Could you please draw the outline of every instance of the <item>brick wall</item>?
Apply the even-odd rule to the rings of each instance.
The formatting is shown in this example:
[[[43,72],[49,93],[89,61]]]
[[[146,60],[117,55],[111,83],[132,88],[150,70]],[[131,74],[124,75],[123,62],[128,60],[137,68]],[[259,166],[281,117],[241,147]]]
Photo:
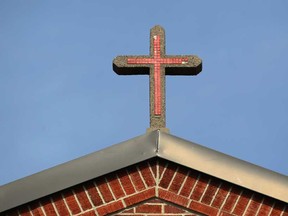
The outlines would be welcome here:
[[[138,205],[130,208],[128,208],[121,212],[117,213],[117,215],[121,216],[142,215],[150,216],[161,215],[166,215],[172,216],[170,215],[177,216],[202,216],[202,214],[199,214],[190,210],[177,206],[172,203],[169,203],[162,200],[156,199],[154,198]]]
[[[118,215],[186,215],[211,215],[228,216],[233,215],[288,216],[288,208],[287,204],[280,201],[221,180],[188,168],[164,160],[154,159],[137,164],[114,172],[73,187],[42,198],[2,213],[0,215],[9,216],[50,216],[57,215],[64,216],[69,215],[86,216],[105,215],[109,214]]]

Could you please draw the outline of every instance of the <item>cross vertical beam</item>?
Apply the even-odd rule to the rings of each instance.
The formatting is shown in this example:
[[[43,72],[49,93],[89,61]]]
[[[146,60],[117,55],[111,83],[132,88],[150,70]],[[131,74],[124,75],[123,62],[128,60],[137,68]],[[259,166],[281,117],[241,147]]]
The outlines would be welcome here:
[[[132,56],[118,56],[113,61],[113,70],[119,75],[142,75],[146,74],[149,75],[150,93],[150,130],[162,129],[167,131],[166,127],[165,90],[165,75],[196,75],[202,71],[202,63],[201,59],[194,55],[175,55],[177,56],[166,55],[165,50],[165,30],[160,26],[155,26],[150,31],[150,55]]]

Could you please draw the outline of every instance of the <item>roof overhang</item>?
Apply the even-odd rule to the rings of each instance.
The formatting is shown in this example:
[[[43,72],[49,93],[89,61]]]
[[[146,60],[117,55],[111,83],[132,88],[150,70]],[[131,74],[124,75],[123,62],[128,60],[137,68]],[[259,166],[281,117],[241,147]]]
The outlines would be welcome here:
[[[180,138],[160,131],[154,131],[129,140],[65,163],[7,184],[0,187],[0,212],[7,210],[20,205],[45,196],[89,180],[148,159],[156,157],[162,158],[196,170],[235,184],[283,201],[288,203],[288,177],[233,157],[227,155]]]

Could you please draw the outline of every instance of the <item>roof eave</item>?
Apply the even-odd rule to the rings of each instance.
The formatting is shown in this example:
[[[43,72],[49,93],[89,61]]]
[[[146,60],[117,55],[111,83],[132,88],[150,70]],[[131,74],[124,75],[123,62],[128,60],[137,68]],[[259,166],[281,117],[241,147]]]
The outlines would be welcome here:
[[[160,145],[159,152],[159,157],[164,158],[165,159],[199,171],[207,174],[243,187],[263,194],[288,203],[288,177],[278,173],[253,164],[216,151],[169,134],[160,133],[159,141]]]
[[[29,176],[23,178],[7,184],[0,187],[0,212],[45,196],[78,184],[114,171],[151,158],[156,156],[156,147],[155,142],[158,138],[158,134],[155,132],[142,135],[121,143],[112,146],[76,159]]]

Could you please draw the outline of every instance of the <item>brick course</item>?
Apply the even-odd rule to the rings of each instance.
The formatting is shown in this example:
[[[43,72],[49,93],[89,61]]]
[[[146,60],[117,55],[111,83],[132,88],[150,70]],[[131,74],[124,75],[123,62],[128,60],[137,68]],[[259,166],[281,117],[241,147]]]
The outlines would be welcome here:
[[[164,200],[157,199],[153,199],[149,200],[134,207],[126,209],[123,211],[115,214],[115,215],[122,216],[142,215],[149,216],[161,215],[170,216],[200,216],[200,215],[196,213],[175,205],[171,203],[163,201]]]
[[[238,186],[205,174],[195,170],[187,168],[165,160],[159,159],[151,159],[122,169],[106,175],[58,192],[7,211],[0,213],[1,216],[63,216],[69,215],[84,216],[97,215],[97,216],[110,214],[123,216],[134,215],[169,215],[196,216],[200,215],[223,216],[253,215],[266,216],[288,216],[288,207],[286,203],[280,201]]]

